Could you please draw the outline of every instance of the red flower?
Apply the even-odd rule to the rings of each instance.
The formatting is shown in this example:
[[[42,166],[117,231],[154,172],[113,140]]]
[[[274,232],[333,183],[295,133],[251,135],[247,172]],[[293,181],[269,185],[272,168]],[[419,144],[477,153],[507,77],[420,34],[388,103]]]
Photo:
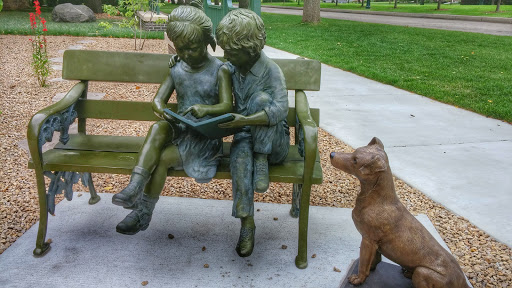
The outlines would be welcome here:
[[[36,23],[35,14],[33,13],[31,13],[29,14],[30,18],[31,28],[34,29],[36,28]]]
[[[45,28],[44,27],[43,32],[47,32],[47,29]]]
[[[36,11],[36,14],[39,15],[41,14],[40,6],[40,2],[36,0],[34,2],[34,3]]]

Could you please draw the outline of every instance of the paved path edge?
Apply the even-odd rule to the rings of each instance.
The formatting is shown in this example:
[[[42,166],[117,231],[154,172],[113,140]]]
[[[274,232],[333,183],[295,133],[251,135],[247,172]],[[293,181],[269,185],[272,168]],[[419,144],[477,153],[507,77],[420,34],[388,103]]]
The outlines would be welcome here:
[[[465,15],[457,15],[435,14],[413,13],[394,12],[378,11],[356,10],[340,9],[320,8],[320,11],[327,12],[342,13],[365,14],[379,15],[401,17],[425,18],[438,19],[456,20],[469,21],[484,22],[499,23],[512,24],[512,18],[498,17],[469,16]],[[260,7],[269,8],[284,9],[301,10],[304,8],[300,7],[276,6],[270,5],[263,5]]]

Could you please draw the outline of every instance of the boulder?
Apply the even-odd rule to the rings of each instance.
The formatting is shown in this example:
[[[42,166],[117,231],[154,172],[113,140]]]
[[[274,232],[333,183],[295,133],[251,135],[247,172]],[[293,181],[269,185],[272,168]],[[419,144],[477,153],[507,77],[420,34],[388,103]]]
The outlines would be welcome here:
[[[94,13],[91,9],[84,5],[75,5],[68,3],[58,5],[53,9],[52,14],[52,20],[55,22],[71,22],[75,23],[84,22],[93,22],[97,20]]]

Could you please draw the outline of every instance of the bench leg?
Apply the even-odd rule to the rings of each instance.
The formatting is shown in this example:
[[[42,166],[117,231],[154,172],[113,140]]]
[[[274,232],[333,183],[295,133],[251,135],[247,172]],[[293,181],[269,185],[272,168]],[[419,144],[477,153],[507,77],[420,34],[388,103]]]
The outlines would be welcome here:
[[[296,268],[303,269],[307,268],[307,246],[308,228],[309,208],[310,200],[311,184],[307,185],[302,185],[299,216],[299,228],[298,253],[295,259]]]
[[[49,251],[50,247],[49,243],[45,241],[47,231],[48,215],[48,207],[47,202],[46,189],[44,180],[44,176],[42,171],[36,171],[36,181],[38,192],[39,203],[40,211],[40,215],[38,231],[36,242],[36,247],[33,252],[34,256],[42,256]]]
[[[294,218],[298,218],[299,217],[300,205],[302,190],[302,184],[293,184],[292,204],[290,211],[290,216]]]
[[[85,173],[81,173],[82,181],[83,184],[87,187],[88,187],[90,195],[90,198],[88,202],[91,205],[93,205],[97,203],[101,200],[100,196],[98,196],[93,183],[91,173],[87,172],[83,172]]]

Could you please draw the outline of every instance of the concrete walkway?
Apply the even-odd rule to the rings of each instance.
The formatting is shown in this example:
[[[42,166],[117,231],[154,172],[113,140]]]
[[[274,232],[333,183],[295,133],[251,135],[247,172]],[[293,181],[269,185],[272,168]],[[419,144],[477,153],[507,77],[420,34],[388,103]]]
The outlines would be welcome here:
[[[375,11],[360,11],[329,9],[321,9],[321,17],[325,18],[384,24],[424,28],[458,31],[480,33],[505,36],[512,36],[512,18],[477,17],[473,16],[443,15],[404,13],[381,12]],[[298,15],[302,15],[302,9],[293,7],[280,7],[262,6],[262,12],[281,14]]]
[[[383,141],[390,160],[391,168],[395,175],[456,214],[465,218],[500,241],[512,247],[512,168],[512,125],[445,104],[387,85],[322,64],[321,92],[307,92],[310,106],[321,109],[320,126],[334,136],[355,148],[366,145],[375,135]],[[271,58],[294,58],[298,56],[266,46],[265,51]]]
[[[21,288],[44,287],[66,288],[83,287],[158,287],[188,288],[193,287],[249,287],[254,288],[277,287],[338,288],[345,278],[352,261],[358,258],[361,237],[351,220],[351,208],[311,207],[309,222],[308,268],[303,270],[295,268],[294,261],[297,251],[298,220],[287,215],[291,205],[280,204],[255,203],[256,233],[255,249],[251,257],[241,258],[235,253],[235,247],[239,233],[239,221],[231,216],[232,201],[162,197],[156,206],[151,224],[147,230],[132,236],[123,235],[115,232],[115,226],[129,211],[111,204],[112,194],[100,194],[101,201],[94,205],[88,205],[88,192],[80,197],[75,193],[72,201],[63,201],[56,206],[56,216],[49,219],[48,238],[52,239],[51,249],[43,258],[32,257],[37,231],[37,225],[33,226],[0,256],[0,287],[17,287]],[[448,249],[425,214],[416,217],[443,246]]]

